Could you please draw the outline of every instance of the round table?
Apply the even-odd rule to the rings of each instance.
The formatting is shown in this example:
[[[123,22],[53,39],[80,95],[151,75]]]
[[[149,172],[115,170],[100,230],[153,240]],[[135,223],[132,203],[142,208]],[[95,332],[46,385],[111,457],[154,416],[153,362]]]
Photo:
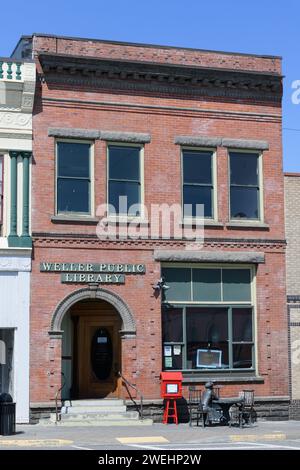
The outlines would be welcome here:
[[[227,424],[228,424],[230,420],[230,416],[229,411],[230,407],[234,405],[238,407],[242,405],[243,401],[244,400],[240,397],[230,397],[226,398],[221,398],[212,400],[212,406],[217,405],[221,407],[222,409],[223,417],[226,423]]]

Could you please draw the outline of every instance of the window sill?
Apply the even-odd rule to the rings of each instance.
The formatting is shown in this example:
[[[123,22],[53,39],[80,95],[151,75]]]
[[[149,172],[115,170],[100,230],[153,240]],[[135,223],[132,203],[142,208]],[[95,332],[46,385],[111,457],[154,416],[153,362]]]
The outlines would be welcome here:
[[[63,214],[59,215],[56,215],[51,217],[51,221],[54,223],[60,223],[79,224],[95,224],[99,223],[99,218],[94,217],[90,216],[62,215]]]
[[[264,383],[264,377],[258,376],[252,374],[246,375],[247,374],[240,375],[230,374],[226,375],[215,373],[216,374],[210,373],[212,374],[206,373],[189,375],[188,373],[183,373],[183,384],[194,383],[205,383],[208,381],[217,382],[218,384],[222,383],[226,384],[227,383]]]
[[[181,226],[190,227],[202,227],[204,224],[204,227],[218,227],[223,228],[224,226],[224,224],[223,223],[213,219],[183,219],[182,223],[181,221]]]
[[[113,225],[124,226],[128,225],[132,223],[135,225],[140,226],[147,226],[147,228],[150,224],[148,220],[133,217],[131,218],[117,218],[109,217],[105,219],[108,225]]]
[[[259,221],[252,221],[248,220],[242,221],[243,220],[239,221],[231,221],[227,223],[226,222],[226,227],[230,229],[237,229],[241,228],[252,229],[269,230],[270,228],[269,224],[264,223]]]

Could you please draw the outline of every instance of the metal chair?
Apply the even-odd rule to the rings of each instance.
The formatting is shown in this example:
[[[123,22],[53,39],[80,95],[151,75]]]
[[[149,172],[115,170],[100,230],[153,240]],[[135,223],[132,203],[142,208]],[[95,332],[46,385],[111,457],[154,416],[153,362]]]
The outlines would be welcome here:
[[[220,397],[220,386],[216,385],[214,385],[213,388],[213,392],[214,398],[218,400]]]
[[[192,426],[193,421],[196,421],[196,425],[199,426],[199,423],[201,419],[202,427],[205,427],[206,412],[203,411],[202,396],[202,392],[201,390],[196,388],[196,387],[191,386],[190,388],[189,386],[189,426]]]
[[[229,412],[230,418],[229,425],[238,424],[240,428],[245,424],[253,424],[256,420],[256,412],[254,408],[254,390],[243,390],[239,395],[241,400],[241,404],[237,407],[237,406],[231,408]]]

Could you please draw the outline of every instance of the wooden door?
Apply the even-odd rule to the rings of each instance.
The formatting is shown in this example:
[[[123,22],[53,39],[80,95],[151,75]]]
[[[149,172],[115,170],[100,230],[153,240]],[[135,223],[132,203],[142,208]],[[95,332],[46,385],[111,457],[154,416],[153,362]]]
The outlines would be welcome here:
[[[86,314],[79,316],[78,323],[78,351],[77,356],[78,398],[102,398],[106,397],[117,398],[120,396],[121,381],[117,374],[121,369],[120,326],[120,319],[116,311],[109,311],[101,310],[101,315],[92,315]]]

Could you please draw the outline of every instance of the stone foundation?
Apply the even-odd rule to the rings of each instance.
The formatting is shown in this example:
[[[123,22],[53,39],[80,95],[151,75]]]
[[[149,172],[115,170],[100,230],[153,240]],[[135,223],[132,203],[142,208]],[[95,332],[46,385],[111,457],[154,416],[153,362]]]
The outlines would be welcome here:
[[[294,420],[300,420],[300,400],[291,400],[289,408],[289,419]]]

